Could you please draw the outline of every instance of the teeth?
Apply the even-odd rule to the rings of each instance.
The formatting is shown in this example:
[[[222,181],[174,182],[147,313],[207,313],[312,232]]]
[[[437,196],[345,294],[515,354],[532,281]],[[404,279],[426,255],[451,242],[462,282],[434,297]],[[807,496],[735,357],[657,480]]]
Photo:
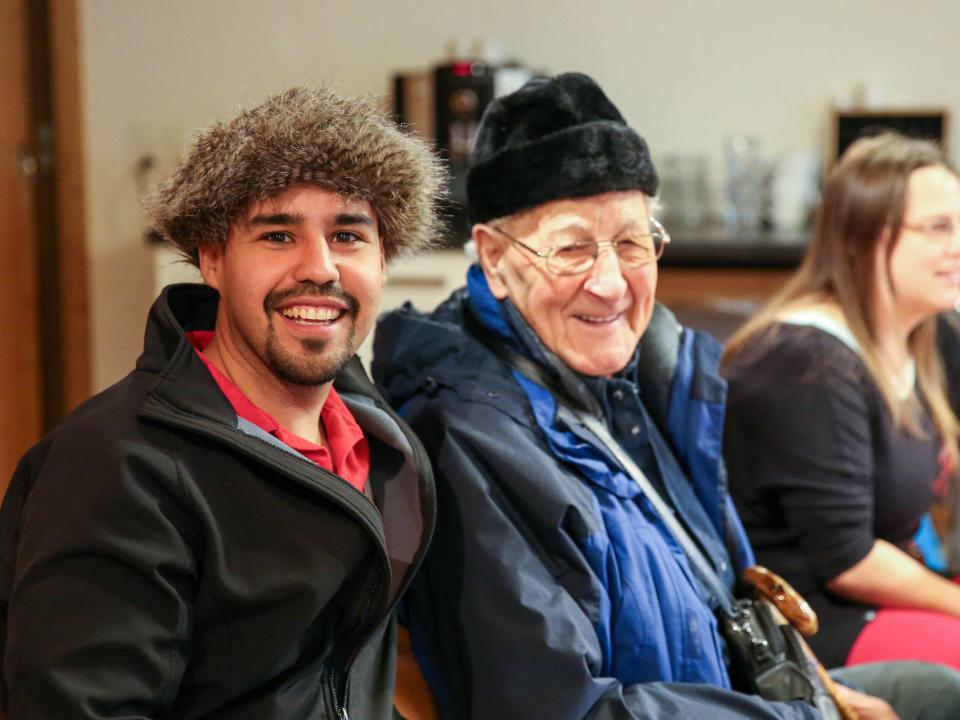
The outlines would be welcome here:
[[[281,311],[284,316],[292,319],[319,322],[328,322],[337,319],[343,314],[343,310],[334,308],[311,306],[295,306],[286,308]]]
[[[585,316],[578,316],[581,320],[592,323],[606,323],[614,321],[618,316],[617,314],[605,317]]]

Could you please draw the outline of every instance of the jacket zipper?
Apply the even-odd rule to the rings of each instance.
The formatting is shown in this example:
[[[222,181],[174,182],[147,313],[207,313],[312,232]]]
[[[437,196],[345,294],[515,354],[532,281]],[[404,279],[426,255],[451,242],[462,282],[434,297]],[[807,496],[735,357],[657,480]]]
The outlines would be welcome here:
[[[348,710],[353,663],[371,634],[368,629],[356,644],[344,666],[346,668],[342,694],[337,692],[337,670],[331,666],[327,676],[334,711],[338,720],[349,720]],[[378,397],[373,397],[375,405],[394,420],[410,444],[413,450],[415,461],[422,473],[424,468],[430,469],[430,461],[419,441],[393,409]],[[382,618],[388,617],[410,583],[413,573],[408,573],[406,580],[398,590]],[[413,561],[413,565],[419,565],[432,537],[434,528],[430,527],[427,540],[421,547]],[[369,613],[375,592],[369,592],[365,601],[360,626],[362,627]],[[430,492],[432,488],[421,488],[421,492]],[[382,578],[382,572],[377,578],[377,586]]]
[[[349,720],[348,709],[353,665],[360,651],[370,636],[370,631],[365,628],[376,591],[380,587],[383,574],[381,570],[377,575],[372,591],[366,594],[358,627],[359,641],[355,643],[349,654],[348,659],[344,666],[342,688],[338,692],[338,673],[335,666],[330,668],[328,674],[328,681],[335,715],[341,720]],[[393,604],[391,604],[383,618],[386,618],[392,610]],[[363,628],[363,632],[359,632],[359,628]]]
[[[328,684],[335,717],[341,720],[349,720],[349,716],[345,705],[341,705],[337,694],[336,687],[337,683],[336,678],[336,671],[331,667],[327,674]]]

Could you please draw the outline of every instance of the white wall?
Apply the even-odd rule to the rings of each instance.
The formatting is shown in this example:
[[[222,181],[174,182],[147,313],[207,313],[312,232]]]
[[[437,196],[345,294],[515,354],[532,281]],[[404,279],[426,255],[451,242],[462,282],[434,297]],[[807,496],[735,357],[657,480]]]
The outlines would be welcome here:
[[[797,147],[822,154],[830,103],[862,81],[876,82],[887,104],[947,107],[960,121],[960,83],[957,79],[960,4],[952,0],[881,1],[815,0],[788,4],[761,0],[700,1],[586,0],[379,0],[81,0],[85,118],[88,147],[87,177],[94,386],[101,389],[127,372],[139,352],[144,318],[154,292],[150,254],[142,241],[134,168],[138,156],[150,151],[169,161],[189,138],[192,130],[289,84],[329,79],[349,93],[388,92],[390,72],[399,68],[425,68],[444,56],[447,40],[457,37],[494,39],[524,63],[550,71],[581,70],[594,76],[649,143],[656,158],[670,152],[706,153],[715,195],[721,180],[721,142],[728,133],[757,132],[771,157]],[[956,121],[949,140],[954,151],[960,147]]]

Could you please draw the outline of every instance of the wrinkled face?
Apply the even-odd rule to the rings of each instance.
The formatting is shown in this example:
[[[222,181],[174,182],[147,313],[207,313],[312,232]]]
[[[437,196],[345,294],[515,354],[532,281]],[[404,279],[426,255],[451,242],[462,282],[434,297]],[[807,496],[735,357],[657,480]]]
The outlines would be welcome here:
[[[897,239],[889,261],[889,273],[897,309],[902,322],[911,327],[931,315],[953,307],[960,295],[960,180],[944,166],[934,165],[915,170],[909,177],[903,227]]]
[[[544,261],[487,226],[476,225],[473,233],[486,277],[493,293],[499,300],[509,297],[543,342],[571,368],[586,375],[605,376],[613,374],[626,366],[649,322],[653,307],[657,276],[656,261],[637,268],[622,268],[615,251],[610,246],[602,248],[592,268],[577,275],[559,276],[548,272]],[[551,247],[586,241],[603,242],[649,232],[649,218],[645,196],[639,191],[609,193],[580,199],[564,199],[543,204],[499,224],[513,237],[536,250],[547,252]]]
[[[376,214],[369,202],[348,198],[312,185],[293,185],[276,196],[252,205],[230,230],[225,247],[201,249],[199,266],[207,283],[221,294],[216,327],[218,344],[229,344],[232,352],[257,374],[267,373],[284,382],[308,387],[328,383],[351,357],[373,326],[386,273]]]

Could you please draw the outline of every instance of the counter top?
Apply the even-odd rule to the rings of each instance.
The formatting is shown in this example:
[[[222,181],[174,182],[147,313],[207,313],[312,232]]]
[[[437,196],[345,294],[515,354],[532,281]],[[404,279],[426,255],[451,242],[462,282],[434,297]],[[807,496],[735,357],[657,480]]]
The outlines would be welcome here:
[[[723,226],[695,229],[679,229],[671,232],[671,241],[658,263],[664,267],[787,269],[794,269],[800,264],[808,245],[809,231],[740,230]]]

